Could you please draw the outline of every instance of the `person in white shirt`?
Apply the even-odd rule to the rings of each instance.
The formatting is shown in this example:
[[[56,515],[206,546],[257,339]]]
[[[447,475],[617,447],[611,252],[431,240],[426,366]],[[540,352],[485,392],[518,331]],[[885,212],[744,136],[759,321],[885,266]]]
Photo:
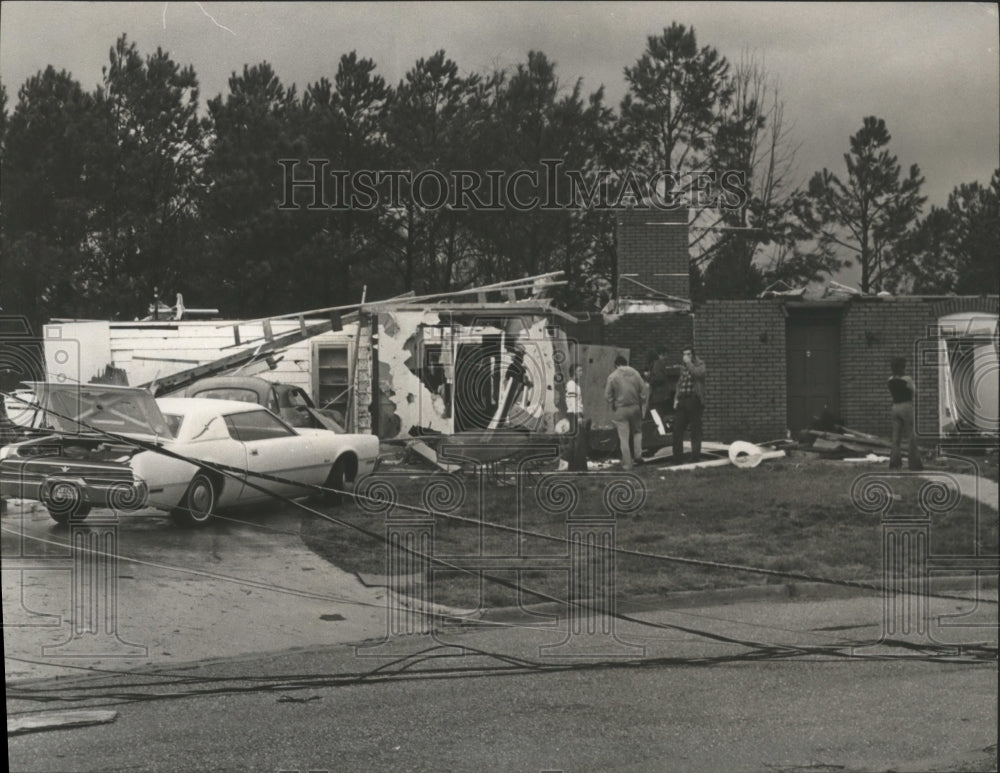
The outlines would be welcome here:
[[[568,436],[563,448],[563,454],[557,469],[561,470],[586,471],[587,444],[586,427],[584,417],[584,407],[582,391],[582,381],[583,371],[581,365],[575,365],[570,367],[570,374],[565,386],[566,413],[568,425],[566,429]]]
[[[566,399],[567,413],[570,418],[571,422],[577,420],[573,417],[582,417],[584,410],[582,392],[582,386],[580,382],[582,378],[582,366],[576,365],[571,367],[570,372],[570,377],[566,384]]]

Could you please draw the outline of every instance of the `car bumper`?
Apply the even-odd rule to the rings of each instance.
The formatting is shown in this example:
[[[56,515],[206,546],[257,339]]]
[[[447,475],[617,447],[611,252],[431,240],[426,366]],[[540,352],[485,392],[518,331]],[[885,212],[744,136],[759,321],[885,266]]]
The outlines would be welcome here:
[[[71,472],[41,475],[3,471],[0,475],[0,493],[3,497],[34,500],[45,502],[55,487],[69,485],[76,489],[82,503],[95,508],[107,508],[124,512],[134,511],[146,507],[149,499],[148,489],[144,481],[119,478],[111,479],[96,479]]]

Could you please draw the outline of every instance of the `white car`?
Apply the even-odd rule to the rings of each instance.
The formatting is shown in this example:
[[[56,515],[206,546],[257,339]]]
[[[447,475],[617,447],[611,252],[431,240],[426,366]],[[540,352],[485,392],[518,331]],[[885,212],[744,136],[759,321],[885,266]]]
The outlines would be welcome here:
[[[292,427],[266,409],[251,403],[213,399],[152,397],[148,391],[126,386],[32,384],[46,410],[46,423],[57,431],[54,435],[4,447],[0,461],[0,491],[4,496],[39,499],[58,522],[84,518],[92,506],[134,510],[147,505],[166,511],[183,524],[200,525],[208,522],[216,509],[268,499],[276,494],[294,498],[315,492],[314,485],[343,492],[345,485],[376,469],[380,441],[374,435],[338,434],[327,430]],[[332,493],[326,499],[336,503],[340,496]]]

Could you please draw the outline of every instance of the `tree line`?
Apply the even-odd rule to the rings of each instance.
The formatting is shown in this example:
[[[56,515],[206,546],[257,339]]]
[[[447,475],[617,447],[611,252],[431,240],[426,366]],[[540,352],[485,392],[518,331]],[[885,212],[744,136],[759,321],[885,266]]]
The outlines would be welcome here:
[[[373,61],[351,52],[340,57],[335,73],[303,88],[284,84],[268,62],[245,66],[202,109],[197,74],[160,49],[146,56],[123,34],[110,50],[100,85],[89,92],[68,73],[49,66],[22,84],[8,113],[6,86],[0,83],[0,307],[40,323],[54,317],[127,319],[144,316],[156,287],[168,302],[181,291],[188,307],[216,307],[227,317],[253,317],[358,301],[364,285],[371,299],[413,290],[422,295],[562,269],[568,282],[557,300],[570,309],[594,309],[613,291],[616,258],[613,207],[466,208],[425,206],[405,185],[395,196],[379,195],[371,207],[279,206],[285,191],[281,159],[323,159],[346,177],[367,169],[472,173],[479,182],[532,169],[592,191],[603,184],[611,201],[637,203],[636,181],[652,184],[667,200],[696,203],[704,178],[737,171],[741,194],[724,206],[696,207],[689,239],[694,299],[752,297],[779,279],[792,286],[819,279],[854,261],[861,267],[861,289],[931,293],[996,291],[1000,220],[1000,170],[984,185],[974,181],[955,188],[947,205],[923,215],[922,176],[916,164],[904,174],[889,147],[891,137],[882,119],[867,116],[845,155],[845,174],[819,170],[802,186],[796,178],[796,141],[786,121],[783,94],[757,56],[730,62],[713,47],[699,45],[694,30],[677,23],[648,38],[644,54],[624,71],[628,89],[616,110],[600,89],[585,94],[580,80],[563,85],[552,62],[540,51],[508,69],[466,74],[441,50],[417,61],[396,86],[386,83]]]

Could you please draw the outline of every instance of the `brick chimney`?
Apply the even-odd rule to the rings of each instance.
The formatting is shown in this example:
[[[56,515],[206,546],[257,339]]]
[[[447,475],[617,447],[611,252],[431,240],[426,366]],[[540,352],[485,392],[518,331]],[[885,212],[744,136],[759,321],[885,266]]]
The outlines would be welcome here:
[[[618,290],[619,297],[653,297],[651,293],[634,282],[638,282],[657,292],[683,299],[690,299],[688,232],[688,208],[680,208],[669,210],[632,208],[619,211],[617,215],[617,234]]]

